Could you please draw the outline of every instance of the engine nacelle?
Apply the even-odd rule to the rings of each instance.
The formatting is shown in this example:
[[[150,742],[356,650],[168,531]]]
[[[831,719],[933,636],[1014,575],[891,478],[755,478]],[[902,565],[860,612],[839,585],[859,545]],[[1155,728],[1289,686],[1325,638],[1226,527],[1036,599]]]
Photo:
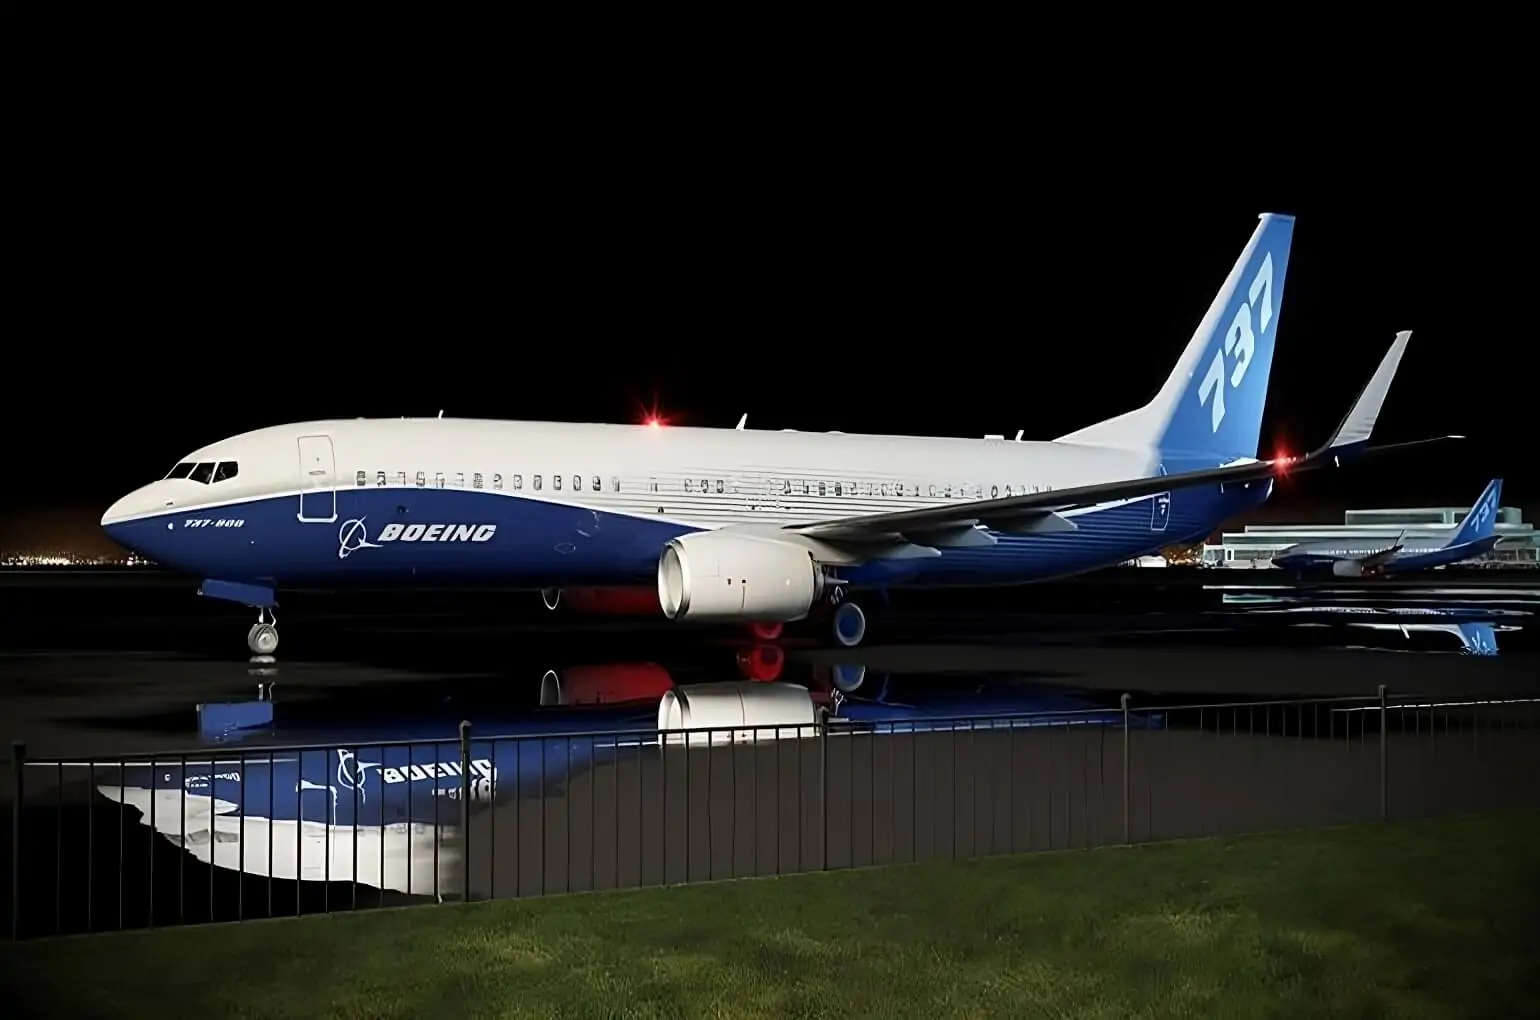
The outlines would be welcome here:
[[[659,560],[657,580],[658,598],[665,615],[671,619],[695,621],[737,621],[746,620],[788,622],[803,619],[823,593],[823,573],[808,551],[794,544],[756,536],[719,532],[698,532],[669,541]]]
[[[1332,572],[1334,576],[1353,578],[1362,577],[1364,573],[1362,564],[1355,560],[1339,560],[1332,562]]]
[[[659,704],[658,729],[663,743],[702,746],[711,744],[764,742],[817,736],[818,711],[807,688],[794,684],[774,682],[734,681],[678,686],[664,694]]]
[[[549,670],[542,676],[540,698],[541,706],[573,706],[641,702],[660,697],[674,686],[672,677],[664,667],[651,663],[627,663],[570,667],[563,671]]]

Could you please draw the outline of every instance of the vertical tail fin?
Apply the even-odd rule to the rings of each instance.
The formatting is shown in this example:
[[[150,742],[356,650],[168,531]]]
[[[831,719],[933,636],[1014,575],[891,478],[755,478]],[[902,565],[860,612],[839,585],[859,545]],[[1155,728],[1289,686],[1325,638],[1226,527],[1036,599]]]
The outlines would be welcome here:
[[[1155,449],[1172,465],[1189,458],[1206,464],[1256,456],[1295,220],[1292,216],[1265,213],[1161,390],[1146,406],[1060,437],[1060,441]]]
[[[1502,480],[1498,478],[1490,481],[1448,544],[1452,546],[1479,541],[1493,536],[1501,498]]]

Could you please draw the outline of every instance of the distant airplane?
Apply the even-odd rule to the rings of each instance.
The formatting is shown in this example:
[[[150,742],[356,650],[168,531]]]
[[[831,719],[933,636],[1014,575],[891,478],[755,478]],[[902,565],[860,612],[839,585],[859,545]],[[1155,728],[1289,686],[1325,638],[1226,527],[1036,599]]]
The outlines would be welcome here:
[[[1230,517],[1267,499],[1276,475],[1336,465],[1364,451],[1410,334],[1402,331],[1331,440],[1307,457],[1258,460],[1260,430],[1294,227],[1292,216],[1265,214],[1168,377],[1147,405],[1045,443],[712,428],[449,419],[327,420],[269,427],[220,441],[185,456],[166,476],[119,499],[101,519],[113,540],[170,568],[205,578],[199,593],[259,609],[247,645],[259,657],[275,652],[279,635],[271,613],[281,588],[483,583],[540,590],[553,609],[563,590],[647,586],[669,619],[747,625],[769,638],[785,623],[822,616],[833,644],[850,647],[864,640],[867,618],[852,593],[890,587],[1016,584],[1081,574],[1202,538]],[[1089,346],[1037,371],[1045,387],[1097,389],[1118,369],[1113,346],[1088,359]],[[1145,324],[1131,309],[1121,320],[1086,319],[1086,344],[1105,325],[1110,344],[1140,336]]]
[[[1393,542],[1372,538],[1332,539],[1296,544],[1272,557],[1272,564],[1302,576],[1314,573],[1339,577],[1358,577],[1397,574],[1449,565],[1479,556],[1491,550],[1498,541],[1495,531],[1503,480],[1493,478],[1453,535],[1406,538],[1404,533]]]

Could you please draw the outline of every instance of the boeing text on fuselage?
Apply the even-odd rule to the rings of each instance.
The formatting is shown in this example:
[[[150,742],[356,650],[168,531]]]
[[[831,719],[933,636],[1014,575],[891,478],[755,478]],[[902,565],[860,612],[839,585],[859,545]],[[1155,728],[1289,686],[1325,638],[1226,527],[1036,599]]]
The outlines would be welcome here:
[[[366,518],[345,520],[339,530],[339,559],[345,559],[353,553],[365,549],[382,548],[385,544],[396,542],[487,542],[496,534],[497,525],[489,523],[459,524],[455,523],[409,524],[392,523],[385,526],[374,541],[370,541]]]

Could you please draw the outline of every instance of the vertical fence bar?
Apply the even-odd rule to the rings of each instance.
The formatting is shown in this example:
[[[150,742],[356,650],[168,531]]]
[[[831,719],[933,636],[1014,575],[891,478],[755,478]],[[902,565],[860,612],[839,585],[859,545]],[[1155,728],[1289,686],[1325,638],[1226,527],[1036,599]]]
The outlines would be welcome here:
[[[1123,725],[1122,784],[1122,836],[1124,845],[1131,844],[1130,806],[1131,746],[1130,730],[1131,720],[1130,710],[1131,698],[1130,693],[1123,693],[1120,699]]]
[[[471,763],[470,744],[471,722],[463,719],[459,725],[460,803],[459,821],[461,834],[462,903],[471,900],[470,831]]]
[[[819,728],[820,778],[819,796],[821,853],[820,870],[828,870],[828,812],[827,808],[828,776],[827,744],[828,730],[828,712],[824,706],[819,706],[817,714]],[[799,788],[799,801],[803,792]],[[801,811],[799,804],[799,816]]]
[[[1386,687],[1380,683],[1380,822],[1389,817],[1389,782],[1386,776],[1386,748],[1389,737],[1389,707],[1386,703]]]
[[[13,787],[13,811],[11,841],[12,846],[11,887],[11,936],[13,940],[21,938],[21,865],[22,861],[23,805],[25,791],[24,770],[26,755],[26,745],[19,740],[12,743]]]

